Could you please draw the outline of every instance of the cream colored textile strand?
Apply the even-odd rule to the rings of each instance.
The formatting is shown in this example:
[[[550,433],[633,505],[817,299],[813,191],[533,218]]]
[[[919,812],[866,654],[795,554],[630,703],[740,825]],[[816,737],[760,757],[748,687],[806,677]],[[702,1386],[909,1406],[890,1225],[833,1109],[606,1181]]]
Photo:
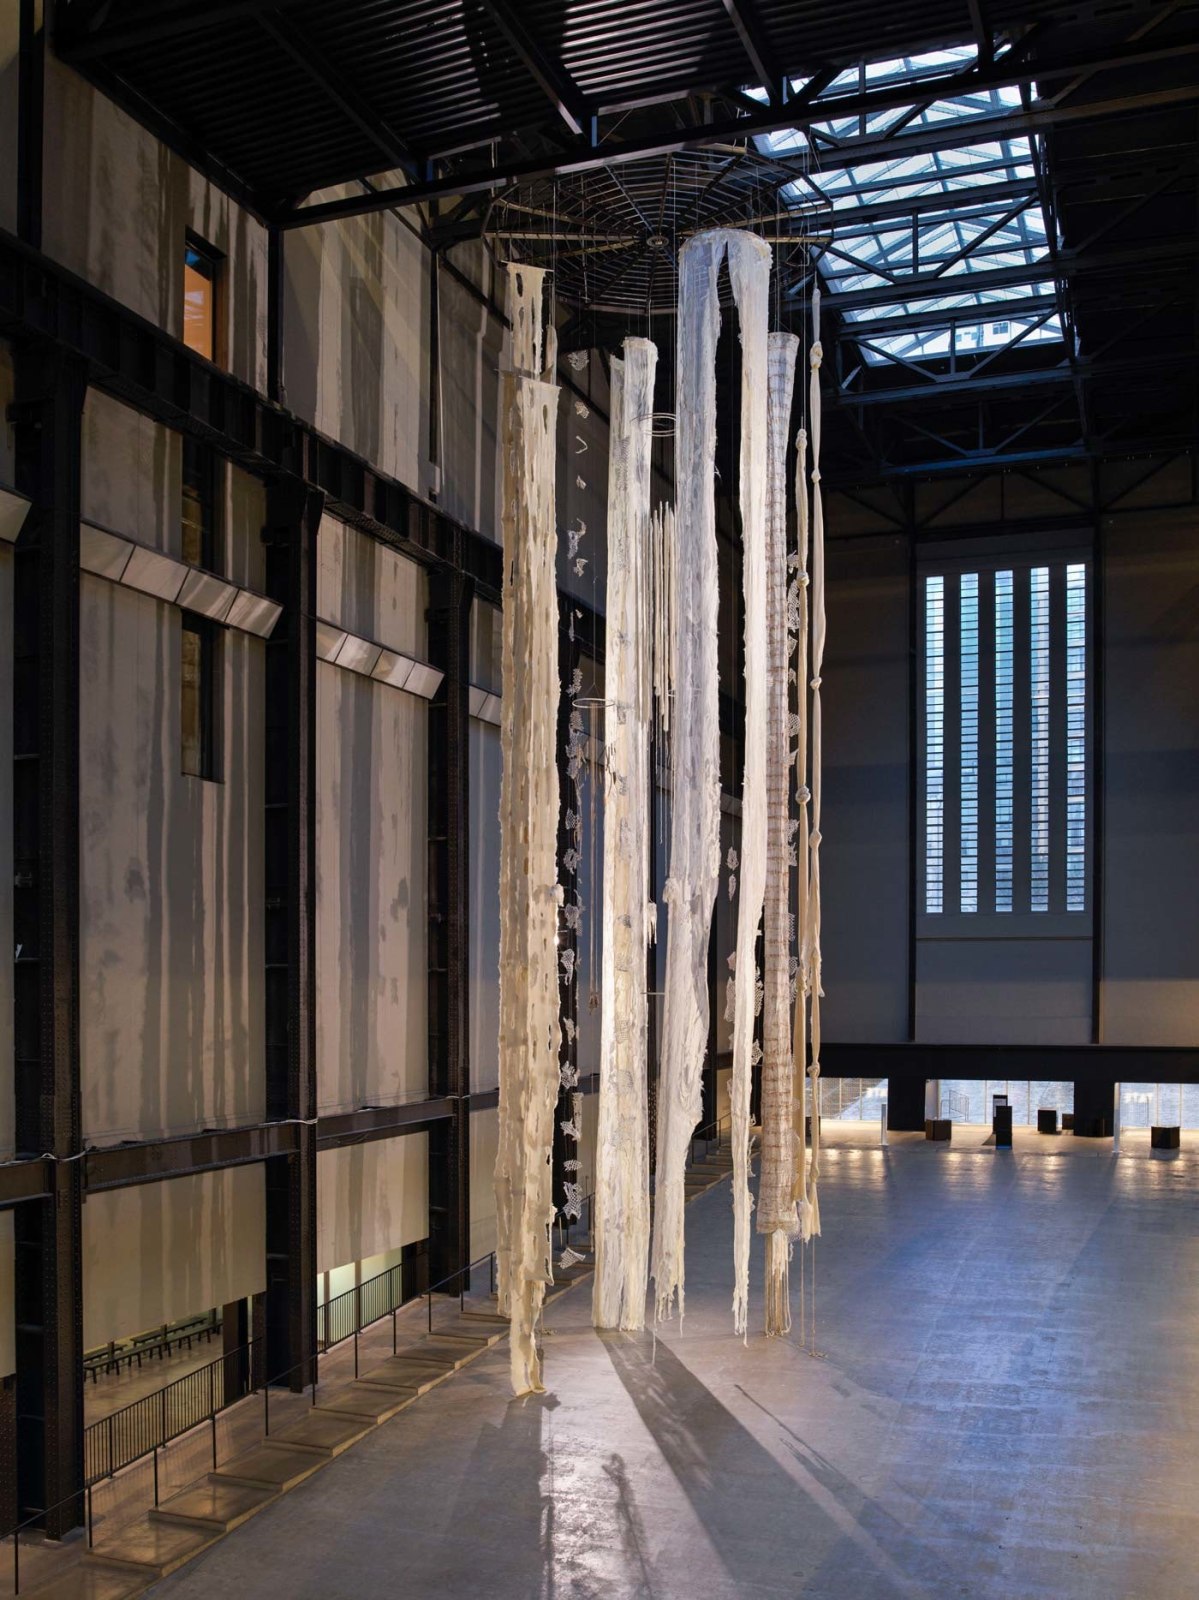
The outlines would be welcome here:
[[[726,232],[697,234],[681,249],[677,363],[675,612],[674,643],[675,698],[672,713],[671,833],[668,875],[663,894],[669,918],[659,1090],[652,1269],[657,1319],[669,1316],[677,1296],[681,1316],[684,1304],[684,1175],[689,1144],[700,1115],[702,1070],[707,1044],[710,999],[707,982],[708,940],[720,869],[720,795],[717,646],[718,576],[713,479],[715,460],[715,351],[720,322],[716,277],[728,243]]]
[[[647,602],[650,555],[650,481],[653,393],[658,350],[648,339],[626,338],[623,361],[612,361],[608,521],[605,681],[605,764],[601,1045],[594,1224],[596,1261],[592,1311],[595,1327],[635,1331],[644,1328],[650,1227],[647,1071],[647,952],[650,836],[649,725],[652,700],[653,646]]]
[[[734,232],[728,238],[730,278],[739,315],[742,364],[739,492],[742,528],[742,571],[744,611],[745,745],[741,810],[740,884],[737,933],[738,956],[731,1089],[734,1226],[734,1326],[737,1334],[747,1334],[752,1197],[750,1191],[750,1108],[757,1008],[756,942],[763,915],[767,867],[767,726],[769,694],[767,633],[766,518],[768,433],[768,376],[767,343],[769,281],[772,259],[769,245],[756,235]]]
[[[813,291],[813,340],[809,357],[811,371],[809,409],[812,427],[811,676],[812,706],[811,830],[809,841],[810,865],[808,919],[811,1059],[808,1072],[812,1093],[812,1144],[807,1178],[808,1224],[812,1236],[821,1234],[818,1195],[820,1140],[820,1073],[822,980],[820,859],[822,780],[822,727],[821,678],[826,631],[825,600],[824,526],[820,463],[822,423],[820,377],[822,350],[820,339],[820,290]]]
[[[800,1227],[794,1194],[796,1161],[790,1021],[790,777],[789,655],[786,504],[787,441],[799,340],[795,335],[779,332],[769,334],[767,577],[766,633],[768,682],[767,763],[768,831],[764,926],[764,990],[761,1107],[761,1159],[756,1231],[765,1234],[765,1330],[768,1335],[784,1334],[790,1330],[789,1262],[793,1238]]]
[[[511,1381],[515,1394],[542,1391],[536,1332],[547,1282],[552,1281],[550,1232],[552,1224],[551,1153],[559,1080],[558,908],[561,901],[556,858],[559,797],[556,746],[558,696],[558,618],[555,515],[557,386],[537,378],[549,353],[543,349],[543,269],[508,266],[508,310],[512,328],[512,370],[502,375],[502,526],[504,549],[500,922],[499,1135],[495,1171],[498,1291],[501,1311],[510,1318]]]
[[[811,1213],[807,1195],[807,1160],[805,1127],[808,984],[810,793],[808,787],[810,604],[810,580],[808,570],[810,540],[807,474],[807,431],[801,427],[797,437],[796,481],[798,540],[790,609],[794,627],[797,694],[796,788],[799,816],[796,856],[797,872],[797,925],[799,960],[796,974],[793,1024],[794,1088],[797,1150],[794,1193],[800,1209],[800,1238],[805,1243],[811,1236]]]

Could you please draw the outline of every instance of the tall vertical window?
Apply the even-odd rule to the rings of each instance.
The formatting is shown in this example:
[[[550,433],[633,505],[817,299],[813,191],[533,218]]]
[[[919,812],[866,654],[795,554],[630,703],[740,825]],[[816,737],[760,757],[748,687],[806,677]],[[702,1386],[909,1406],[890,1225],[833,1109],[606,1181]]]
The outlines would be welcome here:
[[[211,361],[219,360],[219,311],[222,258],[216,251],[199,239],[189,235],[185,243],[184,266],[184,343],[198,354]]]
[[[921,903],[925,914],[1043,914],[1087,911],[1088,752],[1087,563],[1056,560],[976,570],[926,574],[922,580],[923,886]]]
[[[181,690],[180,713],[181,739],[181,770],[186,775],[211,781],[217,781],[217,693],[220,640],[219,631],[211,621],[184,611],[181,628]]]
[[[220,570],[218,558],[218,474],[215,456],[208,446],[185,436],[183,444],[181,520],[181,556],[188,563],[215,572]]]
[[[925,579],[925,805],[926,869],[925,909],[931,913],[943,910],[944,782],[944,577],[936,576]]]
[[[1009,571],[995,573],[995,911],[1010,912],[1013,904],[1014,784],[1013,751],[1013,574]]]

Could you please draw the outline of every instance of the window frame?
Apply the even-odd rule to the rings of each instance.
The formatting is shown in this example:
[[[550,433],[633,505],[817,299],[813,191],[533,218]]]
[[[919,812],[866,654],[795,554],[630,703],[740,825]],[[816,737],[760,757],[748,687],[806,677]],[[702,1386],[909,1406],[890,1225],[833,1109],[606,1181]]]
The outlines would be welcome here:
[[[227,365],[225,310],[226,256],[202,237],[190,229],[186,230],[182,264],[184,290],[182,340],[194,353],[224,369]],[[212,308],[210,333],[211,353],[207,354],[187,341],[186,271],[190,265],[212,285]],[[193,254],[197,259],[195,266],[188,258]]]
[[[183,609],[180,613],[180,679],[179,702],[180,726],[180,770],[183,776],[206,782],[219,783],[223,781],[220,764],[221,746],[221,704],[223,629],[210,619]],[[197,712],[198,734],[198,770],[188,765],[184,722],[186,693],[185,637],[189,635],[198,639],[198,699]]]
[[[915,648],[916,708],[914,731],[916,775],[915,848],[915,933],[920,940],[1066,939],[1093,938],[1096,822],[1096,758],[1099,709],[1096,702],[1095,639],[1097,565],[1093,540],[1082,533],[1066,544],[1060,536],[957,540],[919,549],[915,566]],[[944,576],[943,618],[947,637],[951,618],[960,629],[959,610],[949,599],[950,586],[960,595],[960,577],[971,573],[1028,572],[1039,567],[1064,570],[1075,563],[1085,568],[1085,747],[1084,910],[1033,910],[1014,901],[1012,911],[982,909],[985,879],[982,873],[984,819],[993,841],[998,839],[993,768],[980,763],[979,814],[979,910],[967,911],[946,904],[950,883],[957,884],[957,876],[942,875],[942,911],[927,911],[927,728],[926,579]],[[942,861],[951,847],[961,851],[960,830],[951,837],[945,823],[951,768],[960,763],[960,717],[957,696],[946,679],[942,710]],[[1060,832],[1062,882],[1065,870],[1066,805],[1068,784],[1067,705],[1050,707],[1050,738],[1059,737],[1050,754],[1050,774],[1058,767],[1064,773],[1060,794],[1051,787],[1050,804],[1061,809],[1060,830],[1050,818],[1050,844]],[[1013,830],[1031,822],[1031,725],[1028,751],[1013,743]],[[987,671],[980,668],[979,699],[991,698],[989,714],[980,718],[979,738],[995,743],[994,581],[979,586],[992,600]],[[1014,659],[1014,692],[1031,692],[1030,662],[1022,671]],[[1064,636],[1059,645],[1050,637],[1051,658],[1061,654],[1064,673],[1067,644]],[[981,774],[991,772],[991,794],[984,802]],[[1050,862],[1055,882],[1058,870],[1055,856]],[[1031,901],[1031,863],[1027,890]]]

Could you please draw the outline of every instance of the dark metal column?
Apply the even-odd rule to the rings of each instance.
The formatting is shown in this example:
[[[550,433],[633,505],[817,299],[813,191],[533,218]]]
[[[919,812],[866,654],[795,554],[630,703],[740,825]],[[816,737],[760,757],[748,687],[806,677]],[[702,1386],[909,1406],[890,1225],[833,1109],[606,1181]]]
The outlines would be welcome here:
[[[293,1119],[299,1126],[296,1152],[266,1161],[266,1373],[299,1389],[315,1377],[316,1331],[316,1035],[315,1031],[316,861],[316,606],[317,540],[324,496],[297,480],[287,479],[267,489],[266,590],[284,609],[266,648],[265,736],[266,1042],[267,1115],[270,1120]]]
[[[445,676],[428,710],[428,886],[429,954],[428,1026],[430,1095],[450,1097],[455,1106],[454,1115],[435,1124],[429,1131],[429,1279],[437,1284],[470,1265],[469,1127],[470,1093],[469,1025],[469,705],[470,629],[474,584],[456,565],[436,568],[429,577],[429,659]]]
[[[87,384],[83,361],[31,342],[15,350],[15,400],[9,411],[16,445],[15,484],[33,503],[14,555],[14,799],[15,1073],[18,1153],[51,1155],[49,1197],[15,1209],[18,1481],[22,1517],[47,1509],[46,1530],[58,1537],[80,1521],[83,1501],[68,1500],[82,1485],[81,1132],[79,1028],[79,549],[82,411]]]

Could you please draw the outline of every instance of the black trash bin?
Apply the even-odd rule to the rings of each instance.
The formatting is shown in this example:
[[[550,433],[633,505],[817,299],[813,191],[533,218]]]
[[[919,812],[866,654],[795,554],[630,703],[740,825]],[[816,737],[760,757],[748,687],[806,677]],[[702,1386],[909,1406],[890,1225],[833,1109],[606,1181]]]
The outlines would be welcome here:
[[[1176,1125],[1152,1125],[1151,1130],[1151,1149],[1174,1150],[1180,1149],[1180,1127]]]
[[[1038,1107],[1037,1119],[1038,1133],[1043,1134],[1057,1135],[1058,1131],[1058,1114],[1056,1108]]]

